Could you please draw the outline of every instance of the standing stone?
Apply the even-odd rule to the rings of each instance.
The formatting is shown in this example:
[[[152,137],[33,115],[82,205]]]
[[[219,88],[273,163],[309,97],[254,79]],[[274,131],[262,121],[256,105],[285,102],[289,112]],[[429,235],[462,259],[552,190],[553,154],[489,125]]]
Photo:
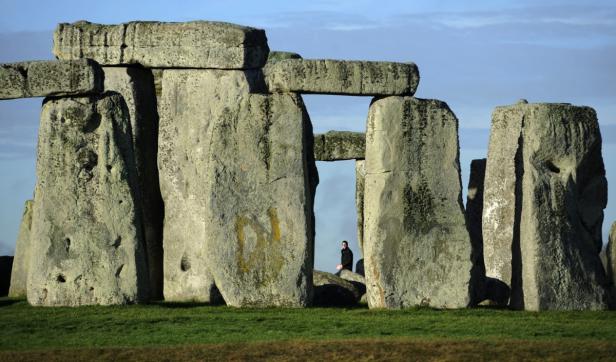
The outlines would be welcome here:
[[[25,204],[15,249],[15,255],[11,275],[11,281],[8,296],[18,298],[26,297],[27,287],[27,277],[29,261],[30,245],[30,237],[32,218],[33,203],[32,200],[27,200]]]
[[[206,239],[211,237],[211,232],[206,228],[205,213],[208,206],[204,185],[209,166],[209,153],[220,151],[211,147],[212,127],[213,120],[217,116],[225,114],[226,106],[237,101],[238,94],[247,93],[248,78],[254,72],[203,70],[164,70],[162,80],[162,94],[159,100],[160,120],[158,162],[161,192],[164,201],[165,211],[163,239],[164,253],[164,298],[168,301],[189,301],[216,302],[218,294],[207,258],[205,245]]]
[[[417,66],[413,63],[376,62],[372,61],[354,61],[311,59],[287,59],[278,61],[269,62],[264,69],[265,79],[270,92],[293,92],[350,95],[413,95],[419,82],[419,72]]]
[[[233,306],[303,306],[311,303],[314,226],[312,208],[314,193],[318,181],[313,156],[312,129],[301,98],[296,95],[268,95],[250,93],[261,89],[259,71],[179,70],[164,70],[161,103],[161,124],[159,138],[159,167],[162,194],[165,204],[164,238],[165,300],[211,300],[220,291],[226,303]]]
[[[35,97],[81,95],[102,92],[103,75],[99,65],[90,59],[79,59],[72,61],[36,61],[4,64],[0,64],[0,99],[7,99]]]
[[[370,308],[400,308],[424,305],[439,308],[465,308],[470,302],[469,284],[472,276],[471,244],[464,217],[461,193],[458,135],[458,121],[445,102],[407,97],[388,97],[373,101],[369,110],[366,139],[366,168],[364,209],[365,217],[364,253],[368,301]]]
[[[132,22],[115,25],[103,25],[80,21],[72,24],[59,24],[54,33],[54,42],[53,53],[59,59],[91,58],[103,65],[117,65],[138,64],[153,68],[204,68],[241,69],[260,68],[266,63],[269,50],[264,30],[220,22],[197,21],[178,23],[152,22]]]
[[[150,70],[131,67],[102,67],[105,75],[104,85],[105,91],[113,91],[122,95],[127,105],[130,119],[139,186],[141,193],[141,204],[144,232],[144,239],[148,260],[151,299],[163,299],[163,258],[162,237],[163,205],[160,190],[156,156],[158,145],[158,117],[153,75]]]
[[[478,273],[477,283],[472,286],[472,305],[477,304],[486,298],[485,269],[483,255],[482,220],[484,192],[484,181],[485,175],[486,159],[477,159],[471,161],[466,208],[465,213],[466,221],[472,246],[471,260]]]
[[[45,99],[42,110],[37,153],[37,180],[32,220],[30,256],[27,292],[28,301],[33,305],[57,306],[100,305],[122,304],[147,301],[149,284],[146,257],[143,243],[140,202],[129,115],[124,99],[118,94],[106,93],[100,96],[77,98]]]
[[[357,160],[355,163],[355,173],[356,179],[355,198],[357,217],[357,223],[358,243],[362,257],[364,254],[363,248],[364,240],[364,199],[365,177],[366,173],[364,160]]]
[[[595,111],[588,107],[578,107],[567,104],[529,104],[521,102],[514,106],[497,107],[493,114],[492,125],[486,170],[483,221],[484,257],[487,276],[501,280],[511,288],[510,305],[515,308],[531,310],[566,309],[605,309],[607,301],[607,280],[599,258],[601,247],[601,226],[607,199],[607,185],[601,152],[601,138]]]
[[[309,305],[312,299],[312,278],[314,239],[314,223],[313,206],[316,183],[316,167],[313,155],[313,137],[311,124],[300,95],[291,94],[249,94],[246,88],[224,98],[225,109],[213,109],[210,126],[212,130],[210,148],[217,151],[208,153],[210,161],[206,175],[205,190],[208,206],[205,211],[208,236],[205,240],[208,260],[217,285],[228,305],[265,307],[274,306],[301,307]]]
[[[362,132],[338,131],[328,131],[327,133],[315,135],[314,146],[314,156],[317,161],[332,161],[356,159],[364,159],[365,151],[365,134]]]

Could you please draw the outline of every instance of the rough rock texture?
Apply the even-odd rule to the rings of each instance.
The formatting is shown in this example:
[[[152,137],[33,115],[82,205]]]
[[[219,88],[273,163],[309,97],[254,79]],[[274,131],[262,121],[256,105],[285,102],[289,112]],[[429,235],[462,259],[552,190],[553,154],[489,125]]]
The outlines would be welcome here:
[[[465,214],[467,226],[472,246],[472,254],[471,259],[478,273],[478,277],[472,287],[472,304],[476,304],[486,298],[485,271],[483,256],[482,219],[483,208],[484,186],[486,159],[477,159],[471,161],[466,207]]]
[[[178,23],[150,22],[133,22],[115,25],[102,25],[81,21],[71,24],[59,24],[55,31],[53,53],[59,59],[91,58],[103,65],[141,64],[146,67],[161,68],[200,68],[245,69],[262,67],[266,62],[269,50],[264,30],[245,27],[229,23],[202,21]]]
[[[407,97],[389,97],[372,101],[368,116],[366,141],[365,222],[364,255],[369,307],[399,308],[422,305],[440,308],[464,308],[470,303],[469,283],[472,277],[471,244],[465,222],[461,194],[458,135],[456,118],[445,102]]]
[[[27,289],[27,274],[29,266],[30,241],[30,237],[32,218],[33,204],[32,200],[27,200],[25,204],[17,240],[15,247],[15,254],[12,267],[10,289],[8,295],[15,298],[26,297]]]
[[[228,305],[239,306],[300,306],[307,305],[311,300],[314,224],[312,210],[314,190],[318,181],[312,151],[312,129],[300,97],[295,95],[267,95],[250,93],[258,84],[259,75],[257,71],[166,70],[164,74],[159,152],[159,165],[166,216],[164,230],[165,264],[165,298],[177,300],[196,299],[209,301],[211,290],[217,286]]]
[[[158,160],[161,193],[164,201],[165,213],[163,238],[164,254],[164,296],[166,301],[190,301],[215,302],[219,294],[208,266],[205,245],[206,239],[212,235],[206,229],[205,210],[209,204],[206,200],[204,184],[209,165],[208,160],[211,147],[210,143],[213,119],[217,110],[220,114],[228,102],[232,102],[230,95],[246,90],[236,87],[236,82],[246,87],[248,74],[239,71],[191,70],[164,70],[161,87],[162,93],[159,98],[160,122]],[[223,101],[216,101],[218,95]]]
[[[302,59],[301,55],[297,53],[284,51],[270,51],[267,62],[270,63],[288,59]]]
[[[125,101],[119,94],[107,93],[100,96],[76,98],[45,99],[42,110],[37,151],[37,175],[31,233],[30,264],[28,275],[27,298],[32,305],[71,306],[94,304],[108,305],[147,301],[149,284],[146,257],[143,242],[140,205],[136,167],[134,158],[129,115]]]
[[[269,63],[264,69],[265,78],[270,92],[293,92],[350,95],[413,95],[419,82],[419,74],[417,66],[413,63],[375,62],[367,61],[321,60],[307,59],[288,59]]]
[[[616,285],[616,239],[616,220],[612,225],[610,231],[608,242],[605,250],[606,262],[606,267],[608,278],[612,285]]]
[[[364,295],[366,291],[366,284],[364,276],[346,269],[342,269],[339,273],[339,276],[343,279],[348,281],[352,283],[360,295]]]
[[[278,94],[271,95],[249,94],[243,92],[225,99],[227,108],[212,113],[220,116],[212,118],[211,150],[217,150],[208,154],[211,160],[206,177],[206,193],[209,206],[206,210],[206,224],[210,230],[206,239],[207,261],[216,267],[211,269],[218,287],[229,306],[289,306],[296,307],[309,305],[312,298],[312,278],[314,238],[313,202],[316,185],[316,166],[313,157],[313,137],[311,124],[300,95]]]
[[[318,134],[314,136],[314,156],[316,161],[331,161],[357,159],[364,159],[365,151],[365,134],[361,132],[339,131],[329,131],[324,134]]]
[[[34,97],[59,96],[82,95],[102,92],[103,76],[99,64],[89,59],[80,59],[72,61],[38,61],[4,64],[0,64],[0,99],[8,99]]]
[[[595,111],[588,107],[578,107],[567,104],[529,104],[521,102],[514,106],[497,107],[493,114],[485,182],[483,222],[484,257],[487,276],[501,280],[511,288],[511,307],[530,310],[565,309],[605,309],[607,301],[607,279],[598,256],[602,246],[601,226],[607,199],[607,185],[601,152],[601,138]]]
[[[14,258],[11,256],[0,256],[0,298],[8,295],[9,290],[11,278],[11,272]]]
[[[357,160],[355,163],[355,170],[356,180],[355,198],[357,217],[357,223],[358,243],[362,257],[364,254],[363,250],[364,234],[364,199],[365,177],[365,160]]]
[[[333,274],[325,272],[314,270],[313,275],[314,293],[313,306],[349,306],[356,305],[359,301],[363,293],[351,282]]]
[[[102,67],[105,75],[104,86],[105,91],[113,91],[121,94],[126,102],[130,118],[135,159],[140,190],[144,232],[144,239],[148,260],[151,299],[163,299],[163,254],[162,241],[163,205],[160,193],[156,154],[158,146],[158,119],[154,81],[151,70],[131,67]]]

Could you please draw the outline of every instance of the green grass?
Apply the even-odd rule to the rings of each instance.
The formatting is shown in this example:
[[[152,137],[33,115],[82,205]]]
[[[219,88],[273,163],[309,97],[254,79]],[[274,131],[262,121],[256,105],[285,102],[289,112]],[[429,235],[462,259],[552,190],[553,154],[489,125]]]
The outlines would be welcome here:
[[[237,352],[236,346],[257,346],[274,342],[278,345],[293,345],[299,343],[306,348],[323,348],[331,352],[333,347],[344,345],[370,345],[385,352],[396,352],[396,348],[384,346],[392,343],[398,347],[426,349],[430,345],[446,343],[451,346],[472,346],[476,352],[487,353],[511,344],[523,351],[525,345],[534,351],[565,350],[599,356],[591,351],[616,351],[616,312],[547,312],[537,313],[489,309],[472,309],[443,311],[428,309],[384,310],[319,308],[301,309],[241,309],[219,306],[165,303],[149,305],[102,307],[57,308],[31,307],[25,302],[0,298],[0,355],[0,360],[28,356],[36,359],[32,352],[40,353],[53,350],[63,350],[83,356],[93,352],[98,357],[105,356],[104,349],[110,349],[117,352],[123,349],[133,350],[146,347],[150,352],[171,347],[175,356],[181,351],[188,353],[177,359],[191,359],[190,354],[196,351],[215,351],[221,348]],[[165,351],[158,351],[155,356],[163,356]],[[198,360],[208,355],[199,354]],[[67,354],[65,359],[75,357]]]

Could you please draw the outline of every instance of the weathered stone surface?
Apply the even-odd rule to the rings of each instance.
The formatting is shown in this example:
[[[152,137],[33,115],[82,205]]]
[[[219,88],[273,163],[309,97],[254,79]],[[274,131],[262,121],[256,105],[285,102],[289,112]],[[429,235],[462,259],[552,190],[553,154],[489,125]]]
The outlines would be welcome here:
[[[239,306],[302,306],[310,303],[314,228],[312,205],[317,179],[313,156],[312,129],[300,97],[295,95],[276,95],[250,94],[260,76],[257,71],[164,70],[159,154],[159,166],[166,217],[164,229],[165,263],[165,299],[196,299],[208,301],[215,284],[228,305]]]
[[[218,287],[229,306],[288,306],[297,307],[309,305],[312,298],[312,279],[314,236],[314,223],[313,208],[316,168],[313,156],[313,142],[312,127],[300,95],[286,94],[266,95],[241,93],[224,101],[228,104],[218,117],[212,117],[211,149],[216,151],[209,154],[211,160],[205,182],[207,199],[209,206],[206,210],[206,224],[211,231],[206,239],[207,261],[216,267],[211,269]]]
[[[369,307],[397,308],[424,305],[439,308],[465,308],[470,302],[469,284],[472,277],[471,244],[465,222],[461,194],[457,119],[446,103],[435,100],[426,100],[407,97],[388,97],[373,101],[369,110],[366,139],[365,222],[364,253]]]
[[[25,201],[24,209],[15,248],[15,254],[12,267],[10,287],[8,295],[15,298],[26,297],[27,289],[27,274],[29,265],[30,241],[30,237],[32,218],[33,205],[32,200]]]
[[[46,99],[42,109],[37,152],[37,175],[30,243],[30,264],[28,272],[27,298],[32,305],[71,306],[94,304],[108,305],[147,301],[149,285],[146,256],[143,243],[140,202],[129,115],[125,101],[119,94],[107,93],[100,96],[74,98]]]
[[[72,61],[38,61],[4,64],[0,64],[0,99],[9,99],[33,97],[59,96],[82,95],[102,92],[103,77],[100,67],[97,63],[89,59],[80,59]]]
[[[144,232],[144,240],[147,253],[150,285],[150,299],[163,299],[163,254],[162,241],[163,205],[160,193],[156,154],[158,147],[158,117],[153,75],[149,70],[131,67],[102,67],[105,75],[104,86],[105,91],[113,91],[121,94],[125,101],[129,112],[137,173],[139,185]]]
[[[267,62],[270,63],[288,59],[302,59],[301,55],[297,53],[284,51],[270,51],[269,53]]]
[[[365,177],[365,160],[357,160],[355,163],[356,186],[355,193],[355,198],[357,217],[357,222],[358,244],[363,257],[364,227],[364,199]],[[365,142],[365,136],[364,139]],[[356,269],[357,272],[357,266]]]
[[[511,288],[510,306],[530,310],[565,309],[605,309],[607,301],[606,287],[608,283],[599,258],[603,213],[607,200],[607,185],[601,152],[601,138],[595,111],[588,107],[578,107],[567,104],[529,104],[522,102],[512,106],[497,107],[493,114],[491,135],[486,169],[483,222],[484,257],[487,276],[501,280]]]
[[[419,82],[419,74],[417,66],[413,63],[378,62],[368,61],[321,60],[309,59],[288,59],[269,63],[264,69],[265,78],[270,92],[293,92],[350,95],[413,95]]]
[[[313,306],[349,306],[356,305],[363,294],[355,287],[353,283],[335,275],[330,273],[314,270],[313,274],[314,292]]]
[[[338,275],[343,279],[348,281],[352,283],[362,297],[366,292],[366,284],[364,276],[346,269],[341,269]]]
[[[475,283],[471,286],[472,298],[471,304],[476,304],[486,298],[486,291],[485,268],[483,257],[482,218],[483,208],[484,186],[486,159],[476,159],[471,162],[466,206],[465,213],[466,221],[472,246],[472,250],[471,259],[478,276],[475,280]]]
[[[59,59],[91,58],[103,65],[115,65],[140,64],[146,67],[159,68],[199,68],[246,69],[262,67],[266,62],[269,50],[264,30],[245,27],[229,23],[202,21],[175,23],[153,22],[133,22],[115,25],[102,25],[81,21],[71,24],[59,24],[55,31],[53,53]]]
[[[316,161],[331,161],[357,159],[364,159],[365,151],[365,134],[361,132],[339,131],[329,131],[324,134],[318,134],[314,136],[314,156]]]
[[[236,71],[196,70],[164,70],[162,80],[162,94],[159,99],[160,121],[158,162],[161,193],[164,201],[165,213],[163,238],[164,252],[164,296],[166,301],[191,301],[214,302],[218,293],[207,260],[205,244],[207,238],[211,237],[205,221],[205,211],[209,204],[207,200],[204,185],[209,166],[209,157],[213,118],[223,112],[225,106],[237,100],[237,93],[246,93],[249,73]],[[215,99],[220,96],[220,102]]]
[[[11,272],[14,258],[11,256],[0,256],[0,297],[3,297],[7,295],[9,291],[11,278]]]

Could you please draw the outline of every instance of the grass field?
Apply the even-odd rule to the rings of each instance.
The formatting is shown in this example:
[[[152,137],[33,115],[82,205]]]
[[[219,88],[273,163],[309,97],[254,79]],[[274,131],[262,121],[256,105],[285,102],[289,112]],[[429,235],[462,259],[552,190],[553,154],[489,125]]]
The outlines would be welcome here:
[[[312,309],[240,309],[218,306],[166,303],[138,306],[59,308],[32,308],[23,301],[0,299],[0,360],[166,360],[203,360],[220,359],[243,360],[267,359],[278,360],[381,360],[385,359],[438,360],[510,360],[533,359],[574,360],[616,360],[616,312],[551,312],[535,313],[488,309],[474,309],[443,311],[429,309],[385,310],[317,308]]]

